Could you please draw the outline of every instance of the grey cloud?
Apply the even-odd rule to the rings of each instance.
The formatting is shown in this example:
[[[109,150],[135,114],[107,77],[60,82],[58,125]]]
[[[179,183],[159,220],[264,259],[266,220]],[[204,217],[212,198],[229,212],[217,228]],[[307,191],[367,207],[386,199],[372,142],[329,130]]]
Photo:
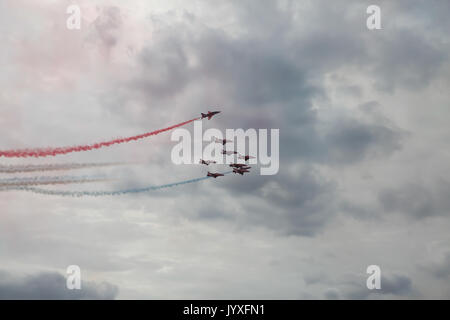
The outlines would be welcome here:
[[[220,183],[212,183],[212,188],[200,187],[198,191],[204,196],[215,200],[213,205],[208,205],[200,199],[189,200],[191,204],[178,210],[179,218],[184,219],[201,220],[210,223],[223,223],[235,230],[250,229],[256,227],[261,227],[285,236],[303,236],[312,237],[321,232],[324,228],[333,218],[336,211],[334,207],[336,184],[326,179],[317,172],[305,169],[296,174],[280,173],[276,176],[260,176],[254,173],[245,177],[237,176],[224,177]]]
[[[325,299],[332,300],[337,300],[341,298],[341,294],[340,294],[339,290],[338,290],[334,288],[330,288],[325,291],[324,294]]]
[[[122,21],[121,12],[119,7],[111,6],[105,6],[100,9],[100,13],[96,20],[93,21],[92,25],[93,29],[91,34],[89,35],[88,39],[94,41],[99,40],[106,48],[111,48],[115,46],[118,40],[119,35],[118,32],[123,23]]]
[[[328,156],[332,162],[344,163],[348,164],[354,162],[360,161],[366,157],[384,157],[401,148],[401,141],[402,137],[401,133],[381,124],[364,124],[353,119],[345,119],[344,121],[335,124],[325,138],[328,146],[326,156]]]
[[[441,261],[437,263],[433,263],[426,267],[425,269],[432,273],[436,278],[441,279],[445,279],[449,277],[450,275],[450,252],[446,253]]]
[[[139,57],[140,67],[138,71],[138,75],[129,83],[130,88],[135,90],[132,92],[141,93],[144,98],[152,97],[153,98],[174,98],[175,95],[186,86],[188,79],[191,77],[186,55],[183,46],[183,42],[178,41],[178,35],[165,36],[164,34],[154,39],[155,43],[151,46],[147,47],[140,53]]]
[[[379,219],[381,215],[377,207],[375,206],[360,205],[355,203],[351,201],[345,200],[347,201],[342,201],[339,203],[339,207],[342,211],[343,212],[357,219]]]
[[[304,282],[308,285],[312,285],[317,284],[322,282],[326,283],[329,280],[326,274],[322,272],[319,272],[315,271],[305,275],[303,278]]]
[[[241,37],[234,37],[220,30],[210,29],[199,23],[198,19],[188,16],[172,26],[159,26],[151,44],[145,47],[139,55],[139,65],[138,72],[126,85],[126,94],[135,98],[140,96],[144,104],[150,99],[154,101],[173,99],[189,88],[201,85],[205,93],[197,99],[204,100],[211,90],[219,98],[213,104],[223,105],[224,114],[221,119],[221,127],[273,127],[282,129],[281,142],[286,147],[281,150],[283,161],[288,161],[300,157],[306,160],[332,164],[361,161],[367,156],[386,156],[400,148],[401,141],[399,132],[384,124],[367,124],[349,115],[333,124],[327,136],[320,137],[316,127],[321,123],[315,111],[311,110],[311,102],[313,98],[324,95],[324,90],[319,84],[326,70],[318,70],[312,63],[308,63],[306,59],[313,59],[323,66],[323,59],[336,59],[334,67],[353,61],[345,51],[340,58],[336,57],[335,43],[326,36],[328,30],[315,30],[320,34],[307,35],[296,42],[284,34],[272,38],[260,37],[256,34],[247,34]],[[314,51],[315,45],[308,45],[308,41],[318,41],[321,37],[325,37],[319,51],[333,53],[329,58],[322,58]],[[338,43],[344,48],[359,56],[365,51]],[[185,111],[199,112],[203,103],[200,100],[197,107],[186,106]],[[296,48],[308,48],[313,52],[297,52],[298,58],[290,53],[295,51],[292,46]],[[292,18],[292,13],[283,10],[280,14],[289,22]],[[143,118],[155,111],[147,106],[143,112]],[[193,66],[189,62],[193,58],[197,62]],[[237,124],[235,114],[241,115]],[[127,101],[126,97],[121,97],[118,101]]]
[[[272,103],[288,103],[292,101],[310,97],[312,91],[307,82],[306,73],[297,67],[294,61],[284,52],[269,42],[258,39],[232,39],[223,34],[207,33],[196,45],[201,63],[201,71],[204,76],[224,84],[230,96],[242,104],[250,108],[259,109],[265,105]],[[217,61],[222,62],[217,65]]]
[[[94,300],[101,299],[99,300],[115,299],[118,293],[118,287],[107,282],[95,283],[97,282],[82,282],[80,290],[69,290],[66,286],[66,278],[62,275],[56,272],[45,272],[19,277],[13,275],[5,271],[0,271],[0,299],[7,300],[13,299],[28,300],[70,300]]]
[[[381,280],[382,285],[381,292],[384,294],[407,295],[412,293],[412,281],[409,277],[401,275],[394,275],[390,277],[382,277]]]
[[[442,181],[436,181],[431,187],[427,187],[423,184],[413,183],[406,184],[397,188],[385,188],[379,192],[378,197],[383,210],[391,212],[400,212],[419,219],[434,216],[444,216],[449,214],[450,210],[450,201],[448,197],[450,186],[449,182]]]
[[[361,281],[360,284],[352,284],[353,289],[348,289],[346,295],[347,299],[370,299],[375,298],[380,295],[392,295],[400,297],[407,297],[416,294],[415,290],[413,289],[412,280],[408,277],[404,275],[397,274],[387,275],[389,276],[382,275],[381,280],[381,289],[377,289],[369,290],[365,285],[365,281]],[[357,289],[354,287],[358,287]]]
[[[438,71],[446,60],[448,54],[439,47],[413,30],[396,30],[398,31],[388,32],[383,39],[376,39],[373,44],[378,48],[374,50],[374,54],[377,58],[373,68],[375,73],[379,75],[377,81],[377,85],[380,89],[392,91],[399,85],[416,89],[427,86],[429,82]]]
[[[323,230],[324,226],[331,221],[334,216],[334,198],[335,184],[316,174],[304,170],[299,176],[279,176],[265,186],[260,192],[261,199],[265,200],[257,204],[252,204],[244,205],[246,217],[245,219],[252,224],[263,226],[276,231],[282,234],[290,235],[313,236]]]

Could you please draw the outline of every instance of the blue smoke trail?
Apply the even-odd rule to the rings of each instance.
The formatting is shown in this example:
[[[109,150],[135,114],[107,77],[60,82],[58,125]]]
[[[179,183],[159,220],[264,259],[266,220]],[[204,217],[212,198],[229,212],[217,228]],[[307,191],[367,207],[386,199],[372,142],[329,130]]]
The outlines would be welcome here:
[[[64,196],[77,197],[90,196],[94,197],[107,196],[113,196],[120,195],[141,193],[145,192],[158,190],[186,184],[194,183],[208,179],[213,177],[206,176],[206,177],[197,178],[163,185],[157,186],[150,186],[148,187],[131,189],[115,191],[61,191],[42,189],[41,188],[27,187],[26,186],[14,188],[14,190],[18,190],[29,191],[35,193],[47,195],[53,195]],[[222,173],[225,175],[233,172],[232,171]]]

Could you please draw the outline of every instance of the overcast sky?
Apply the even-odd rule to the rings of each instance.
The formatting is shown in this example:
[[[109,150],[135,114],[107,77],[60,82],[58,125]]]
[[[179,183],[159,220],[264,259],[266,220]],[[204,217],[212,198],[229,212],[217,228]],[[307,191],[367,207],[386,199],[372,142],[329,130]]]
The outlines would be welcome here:
[[[277,175],[261,176],[258,169],[244,177],[233,175],[155,192],[100,198],[67,198],[20,192],[0,192],[0,298],[169,299],[375,299],[450,298],[450,128],[449,1],[141,1],[98,0],[50,1],[0,1],[0,149],[75,145],[146,132],[190,119],[217,105],[223,113],[202,125],[206,128],[280,128],[280,169]],[[109,175],[119,181],[76,186],[47,187],[56,190],[113,190],[174,182],[206,175],[206,169],[198,165],[174,165],[169,156],[174,145],[168,132],[148,139],[100,150],[41,159],[0,159],[0,165],[124,161],[130,165],[74,171],[69,175]],[[67,292],[64,279],[67,266],[80,265],[84,284],[81,292]],[[378,264],[382,273],[381,291],[366,289],[366,267]],[[66,29],[66,7],[78,3],[82,15],[81,30]],[[367,7],[370,3],[380,5],[382,30],[367,30]],[[20,175],[1,174],[2,179]],[[19,177],[36,176],[30,172]],[[213,170],[224,170],[218,164]]]

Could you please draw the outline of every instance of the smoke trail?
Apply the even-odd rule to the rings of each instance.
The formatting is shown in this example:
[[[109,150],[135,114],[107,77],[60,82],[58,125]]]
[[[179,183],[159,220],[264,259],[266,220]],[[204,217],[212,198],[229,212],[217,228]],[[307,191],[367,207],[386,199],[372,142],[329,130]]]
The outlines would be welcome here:
[[[62,184],[81,183],[96,182],[105,181],[109,181],[112,179],[107,179],[103,177],[89,177],[85,176],[79,177],[63,176],[59,176],[53,177],[50,176],[46,177],[40,177],[22,178],[0,179],[0,185],[1,191],[12,187],[16,187],[34,185],[43,185]]]
[[[53,156],[71,153],[76,152],[88,151],[105,147],[108,147],[115,144],[120,144],[132,141],[139,140],[151,136],[180,127],[192,122],[202,118],[196,118],[172,126],[143,134],[130,137],[116,139],[104,142],[95,143],[95,144],[65,147],[49,148],[24,149],[16,150],[8,150],[0,151],[0,157],[14,158],[39,157]]]
[[[6,166],[4,165],[0,165],[0,173],[19,173],[32,172],[55,171],[61,171],[66,170],[99,167],[116,166],[125,164],[126,163],[115,162],[110,163],[69,163],[53,164],[31,165],[10,165]]]
[[[131,189],[116,191],[61,191],[42,189],[41,188],[27,187],[26,186],[14,188],[14,190],[18,190],[29,191],[35,193],[47,195],[53,195],[64,196],[77,197],[90,196],[94,197],[107,196],[114,196],[119,195],[140,193],[157,190],[168,188],[181,185],[193,183],[208,179],[213,177],[205,177],[197,178],[163,185],[157,186],[152,186],[141,188]],[[231,173],[232,171],[222,173],[225,175]]]

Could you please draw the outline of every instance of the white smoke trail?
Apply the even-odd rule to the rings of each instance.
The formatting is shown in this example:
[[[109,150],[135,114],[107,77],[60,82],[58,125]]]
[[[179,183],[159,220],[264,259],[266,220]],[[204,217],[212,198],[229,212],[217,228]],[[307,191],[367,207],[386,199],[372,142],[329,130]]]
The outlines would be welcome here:
[[[0,165],[0,173],[22,173],[29,172],[52,171],[58,171],[76,169],[90,168],[97,167],[102,167],[122,165],[126,163],[116,162],[118,163],[112,162],[114,163],[69,163],[53,164],[31,165]]]
[[[80,176],[82,177],[62,176],[48,176],[44,177],[19,178],[3,179],[0,180],[0,186],[1,190],[8,190],[9,187],[14,189],[17,187],[24,186],[62,184],[81,183],[107,181],[111,180],[104,177]]]

